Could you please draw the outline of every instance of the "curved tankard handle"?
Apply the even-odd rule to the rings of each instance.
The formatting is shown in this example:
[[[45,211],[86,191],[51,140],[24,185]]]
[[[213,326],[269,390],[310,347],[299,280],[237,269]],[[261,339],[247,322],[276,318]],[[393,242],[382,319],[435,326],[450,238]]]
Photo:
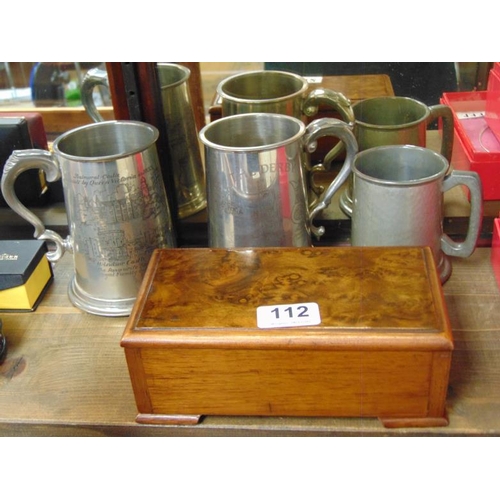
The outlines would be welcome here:
[[[310,153],[314,151],[317,145],[317,140],[322,137],[327,136],[332,136],[339,139],[346,149],[346,156],[342,167],[337,175],[326,189],[321,195],[318,200],[313,203],[309,210],[309,225],[313,234],[318,238],[324,234],[325,230],[323,226],[317,227],[313,226],[313,220],[317,214],[329,206],[333,196],[348,178],[351,172],[354,158],[358,151],[358,144],[349,124],[337,119],[331,118],[323,118],[314,121],[307,126],[304,138],[304,145]]]
[[[93,89],[98,85],[109,87],[109,82],[107,72],[97,68],[95,68],[88,71],[84,78],[81,88],[81,95],[82,103],[87,113],[92,118],[94,122],[100,122],[104,121],[95,104],[93,97]]]
[[[311,91],[304,101],[303,110],[305,115],[310,117],[316,115],[318,112],[320,104],[328,106],[339,113],[343,121],[353,127],[355,120],[354,112],[351,105],[351,101],[342,93],[330,89],[318,88]],[[328,171],[332,162],[344,149],[344,144],[340,141],[325,157],[323,163],[323,171]]]
[[[442,133],[441,154],[450,164],[453,149],[454,135],[454,123],[453,112],[449,106],[440,104],[438,105],[429,106],[430,115],[428,119],[428,124],[433,122],[440,118],[442,119],[443,127]]]
[[[35,149],[30,149],[26,150],[14,150],[5,165],[1,181],[1,189],[4,199],[11,209],[34,226],[35,230],[34,237],[40,240],[50,240],[54,242],[56,246],[55,250],[47,253],[48,261],[55,262],[61,258],[65,251],[72,251],[72,246],[70,237],[64,239],[54,231],[46,229],[41,220],[31,211],[22,204],[15,193],[14,186],[16,179],[21,173],[30,169],[42,169],[45,173],[48,182],[53,182],[59,179],[61,176],[60,168],[54,157],[48,151]]]
[[[482,187],[479,175],[475,172],[454,170],[444,178],[442,190],[444,192],[458,185],[465,185],[470,190],[471,210],[468,229],[466,239],[460,243],[453,241],[448,235],[443,234],[441,238],[441,248],[444,253],[451,256],[468,258],[473,252],[477,243],[482,221],[483,204],[482,203]]]

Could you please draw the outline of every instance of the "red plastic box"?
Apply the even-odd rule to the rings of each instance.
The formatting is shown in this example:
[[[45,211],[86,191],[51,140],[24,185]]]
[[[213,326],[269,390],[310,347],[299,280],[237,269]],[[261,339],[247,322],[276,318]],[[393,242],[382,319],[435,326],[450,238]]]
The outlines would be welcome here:
[[[492,242],[491,260],[494,273],[499,287],[500,287],[500,218],[496,218],[494,221],[493,237]]]
[[[487,88],[486,115],[486,120],[489,126],[499,141],[500,139],[500,63],[498,61],[490,71]]]
[[[480,177],[483,188],[483,200],[500,200],[500,142],[489,127],[485,117],[486,109],[487,91],[444,93],[441,102],[449,106],[453,110],[455,131],[453,151],[451,163],[455,169],[476,171]]]

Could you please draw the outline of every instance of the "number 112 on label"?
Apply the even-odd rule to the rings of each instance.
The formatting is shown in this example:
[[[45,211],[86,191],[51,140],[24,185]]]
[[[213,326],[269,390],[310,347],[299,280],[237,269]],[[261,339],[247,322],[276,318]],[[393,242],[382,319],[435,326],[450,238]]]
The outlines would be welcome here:
[[[318,304],[316,303],[302,303],[300,304],[288,304],[268,306],[261,306],[257,308],[257,324],[259,328],[274,328],[296,326],[319,325],[321,321]]]

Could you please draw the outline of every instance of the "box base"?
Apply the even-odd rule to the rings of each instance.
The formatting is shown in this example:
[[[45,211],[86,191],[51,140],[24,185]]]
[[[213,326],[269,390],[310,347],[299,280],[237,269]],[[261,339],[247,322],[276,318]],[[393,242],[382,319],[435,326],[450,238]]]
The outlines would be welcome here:
[[[199,424],[203,417],[202,415],[167,415],[145,414],[138,414],[136,420],[137,424],[180,426],[195,425]],[[415,428],[438,427],[445,427],[449,425],[449,421],[446,415],[442,417],[424,418],[378,418],[385,428]]]

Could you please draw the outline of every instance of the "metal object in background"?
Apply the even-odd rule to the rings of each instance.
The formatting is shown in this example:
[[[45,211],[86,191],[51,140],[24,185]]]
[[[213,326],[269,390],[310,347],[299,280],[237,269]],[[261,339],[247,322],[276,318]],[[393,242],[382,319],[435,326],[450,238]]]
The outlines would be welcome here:
[[[157,63],[157,72],[161,94],[163,114],[165,121],[170,155],[173,171],[177,209],[179,218],[185,218],[198,212],[206,207],[205,175],[198,140],[194,115],[187,83],[190,76],[190,70],[183,66],[171,63]],[[99,69],[93,69],[88,72],[83,81],[82,88],[82,102],[90,117],[96,122],[104,121],[95,105],[93,97],[93,90],[95,86],[100,85],[109,86],[107,72]],[[138,106],[129,104],[135,110]],[[138,92],[130,93],[137,96]]]
[[[350,101],[342,93],[329,89],[317,88],[309,92],[309,85],[306,79],[298,74],[283,71],[263,70],[246,72],[230,76],[219,83],[216,91],[222,100],[222,116],[228,116],[246,113],[274,113],[287,115],[300,119],[316,115],[321,104],[337,111],[345,122],[350,123],[354,121],[354,117]],[[323,163],[324,170],[328,170],[331,163],[340,153],[343,149],[343,145],[340,141],[325,157]],[[316,195],[321,191],[316,190]]]
[[[151,254],[155,248],[175,245],[169,208],[162,180],[155,143],[158,137],[157,129],[145,123],[132,121],[108,121],[83,126],[61,135],[53,144],[53,154],[42,150],[14,151],[5,166],[1,186],[4,197],[11,208],[35,227],[35,238],[52,241],[56,248],[46,255],[51,262],[59,260],[66,251],[73,253],[75,274],[69,285],[69,297],[74,305],[87,312],[107,316],[124,316],[130,313]],[[62,178],[70,234],[65,240],[58,234],[45,228],[42,222],[16,199],[14,183],[19,173],[31,168],[43,168],[49,182]]]
[[[468,257],[473,253],[478,239],[482,221],[482,188],[478,173],[454,170],[448,173],[449,165],[447,160],[441,155],[425,148],[408,145],[375,147],[358,153],[353,164],[353,202],[351,242],[353,246],[428,246],[432,250],[440,278],[443,283],[448,279],[451,273],[451,264],[447,256]],[[466,238],[463,242],[456,242],[443,232],[443,193],[458,185],[465,185],[471,192],[471,210]]]
[[[411,98],[396,96],[387,96],[366,99],[354,104],[353,109],[355,118],[354,131],[360,151],[379,146],[392,145],[412,145],[426,147],[426,133],[429,125],[441,119],[443,124],[442,131],[441,154],[450,163],[453,148],[454,134],[454,122],[452,110],[449,106],[442,104],[430,106]],[[348,216],[352,216],[352,176],[348,185],[341,195],[339,205],[343,212]]]
[[[181,65],[170,63],[157,63],[157,69],[163,107],[163,113],[166,123],[170,155],[173,168],[179,218],[184,218],[200,211],[207,207],[205,179],[205,174],[199,145],[194,113],[189,92],[188,83],[191,73],[189,69]]]
[[[271,113],[252,113],[224,117],[209,124],[200,131],[200,139],[205,144],[209,230],[209,246],[231,248],[236,247],[311,246],[310,232],[321,237],[325,228],[315,228],[312,223],[316,215],[329,205],[334,194],[347,178],[351,170],[351,163],[357,151],[357,144],[348,124],[340,120],[329,118],[317,119],[307,126],[297,118]],[[346,147],[346,159],[340,171],[315,204],[308,208],[305,178],[304,152],[315,145],[318,138],[331,135],[343,141]]]

